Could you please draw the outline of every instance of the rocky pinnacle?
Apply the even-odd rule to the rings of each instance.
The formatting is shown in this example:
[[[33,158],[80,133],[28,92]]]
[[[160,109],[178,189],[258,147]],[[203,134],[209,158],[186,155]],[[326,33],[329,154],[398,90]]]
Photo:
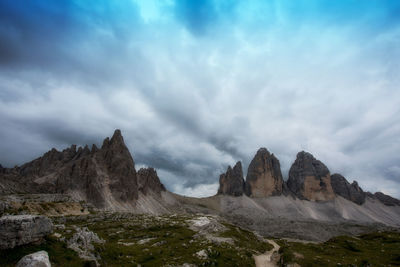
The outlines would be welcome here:
[[[314,158],[312,154],[303,151],[298,153],[295,161],[291,167],[289,173],[289,177],[287,183],[288,187],[298,198],[303,199],[317,201],[325,201],[334,199],[335,195],[332,188],[330,173],[327,167],[320,161]]]
[[[274,195],[278,195],[282,194],[284,182],[282,177],[279,160],[265,148],[260,148],[249,165],[246,180],[246,195],[254,197],[266,197]]]
[[[220,181],[219,179],[220,185],[218,190],[218,194],[237,196],[241,196],[243,194],[244,190],[244,182],[241,162],[239,160],[234,167],[233,166],[233,170],[230,165],[225,173],[220,175]]]

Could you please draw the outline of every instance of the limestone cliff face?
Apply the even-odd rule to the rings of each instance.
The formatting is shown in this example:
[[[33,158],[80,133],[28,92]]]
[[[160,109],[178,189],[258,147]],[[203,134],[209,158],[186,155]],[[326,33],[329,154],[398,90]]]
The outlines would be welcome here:
[[[357,182],[355,180],[351,185],[346,179],[346,178],[339,174],[333,174],[331,177],[331,183],[334,193],[355,203],[361,205],[365,202],[366,195],[363,190],[359,187]]]
[[[225,173],[220,175],[220,179],[219,181],[220,185],[218,190],[218,194],[237,196],[239,196],[243,195],[244,189],[244,182],[243,175],[242,166],[240,161],[238,161],[233,168],[233,170],[230,165]]]
[[[334,199],[335,195],[332,188],[330,174],[328,168],[320,161],[316,159],[309,153],[303,151],[298,153],[295,161],[291,167],[289,173],[289,178],[287,182],[287,185],[291,192],[301,199],[316,201],[325,201]]]
[[[106,138],[100,150],[94,144],[90,150],[88,146],[78,148],[74,145],[60,152],[55,149],[50,150],[41,157],[21,166],[10,169],[2,168],[0,175],[0,194],[19,193],[63,193],[71,195],[78,199],[87,201],[98,208],[114,208],[115,206],[134,205],[137,198],[138,198],[139,186],[145,184],[143,190],[153,190],[152,185],[156,185],[154,191],[161,190],[160,182],[157,175],[150,172],[150,177],[143,175],[145,182],[138,182],[138,176],[135,169],[135,163],[128,149],[125,144],[122,136],[120,130],[116,130],[111,139]]]
[[[139,191],[146,195],[150,192],[153,192],[158,194],[166,190],[163,184],[161,183],[156,171],[154,168],[142,168],[137,172],[138,178],[138,187]]]
[[[284,185],[284,183],[281,172],[279,160],[265,148],[260,148],[257,152],[255,156],[248,167],[248,171],[246,179],[246,195],[253,197],[265,197],[282,194]]]

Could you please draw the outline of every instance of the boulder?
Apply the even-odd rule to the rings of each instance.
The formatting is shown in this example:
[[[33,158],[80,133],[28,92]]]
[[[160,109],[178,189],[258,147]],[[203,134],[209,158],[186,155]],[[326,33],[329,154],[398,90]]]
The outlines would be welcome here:
[[[91,231],[86,227],[81,228],[79,227],[75,227],[76,233],[72,237],[72,238],[67,241],[67,247],[77,252],[80,258],[88,261],[92,261],[96,263],[96,266],[100,266],[97,261],[101,258],[93,252],[95,249],[93,245],[95,243],[100,244],[106,242],[99,238],[97,234]]]
[[[244,190],[244,182],[243,175],[242,166],[240,161],[238,161],[232,169],[231,166],[228,166],[226,173],[220,175],[220,177],[219,181],[220,185],[218,190],[218,194],[237,196],[241,196],[243,194]]]
[[[0,249],[4,249],[13,248],[16,246],[40,242],[42,241],[44,237],[52,232],[52,224],[50,219],[44,216],[32,215],[8,215],[0,218]]]
[[[289,190],[296,196],[301,199],[316,201],[325,201],[334,199],[335,195],[332,188],[330,173],[327,167],[320,161],[314,158],[312,154],[303,151],[298,153],[295,161],[292,165],[289,171],[289,177],[287,183]]]
[[[16,267],[51,267],[51,262],[50,264],[48,253],[45,251],[38,251],[38,252],[30,254],[25,256],[17,263]]]
[[[246,179],[246,185],[245,187],[247,195],[253,197],[265,197],[277,195],[281,195],[283,191],[284,186],[284,182],[282,176],[279,160],[265,148],[260,148],[251,162],[248,168]]]

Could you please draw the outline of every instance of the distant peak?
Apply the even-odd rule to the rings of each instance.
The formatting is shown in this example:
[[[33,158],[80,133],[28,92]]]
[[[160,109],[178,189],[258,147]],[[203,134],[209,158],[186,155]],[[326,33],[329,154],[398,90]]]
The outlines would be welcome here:
[[[98,151],[98,149],[96,145],[94,144],[93,143],[91,150],[92,153],[94,153]]]
[[[242,170],[242,166],[241,161],[239,161],[234,165],[233,169],[236,170],[234,169],[238,169]]]
[[[270,154],[268,150],[264,147],[263,147],[259,149],[258,148],[257,154]]]
[[[117,136],[122,137],[121,130],[119,129],[117,129],[114,131],[113,138]]]
[[[118,129],[117,128],[114,132],[114,133],[110,141],[112,143],[123,143],[123,138],[120,130]]]
[[[299,158],[314,158],[314,156],[310,153],[303,150],[299,152],[298,152],[296,157]]]
[[[108,137],[104,139],[103,143],[102,148],[108,147],[111,144],[120,143],[124,143],[123,140],[123,138],[120,130],[118,129],[117,128],[114,132],[114,133],[111,138],[111,139]]]

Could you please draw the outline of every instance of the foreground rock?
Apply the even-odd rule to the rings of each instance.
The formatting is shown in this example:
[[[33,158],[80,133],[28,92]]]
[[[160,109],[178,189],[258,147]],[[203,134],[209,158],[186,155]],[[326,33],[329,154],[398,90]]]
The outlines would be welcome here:
[[[327,167],[320,161],[316,159],[309,153],[303,151],[298,153],[295,161],[291,167],[289,173],[289,178],[287,182],[288,187],[298,198],[307,200],[318,201],[325,201],[334,199],[335,195],[332,188],[330,173]]]
[[[0,218],[0,249],[4,249],[13,248],[16,246],[28,244],[33,243],[37,243],[42,241],[44,237],[52,232],[52,224],[50,219],[44,216],[28,215],[16,215],[14,216],[4,216]]]
[[[282,194],[284,182],[282,177],[279,160],[265,148],[260,148],[257,152],[255,156],[248,167],[248,171],[246,179],[246,195],[254,197],[265,197]]]
[[[218,194],[237,196],[239,196],[243,195],[244,191],[244,183],[242,167],[241,163],[240,161],[236,163],[236,164],[233,168],[233,170],[230,165],[225,173],[220,175],[220,179],[219,181],[220,185],[218,190]]]
[[[48,253],[45,251],[38,251],[40,252],[33,253],[25,256],[17,263],[16,267],[51,267],[51,262],[50,264]]]
[[[81,228],[79,227],[75,227],[76,232],[71,239],[67,241],[67,246],[78,253],[79,257],[85,260],[94,262],[98,265],[99,256],[94,253],[94,248],[93,244],[95,243],[99,244],[104,243],[104,240],[100,239],[97,234],[91,231],[86,227]]]
[[[343,197],[357,204],[362,205],[365,201],[366,195],[363,190],[359,187],[357,182],[355,180],[351,185],[346,179],[346,178],[339,174],[333,174],[331,177],[331,182],[332,188],[335,194]]]

